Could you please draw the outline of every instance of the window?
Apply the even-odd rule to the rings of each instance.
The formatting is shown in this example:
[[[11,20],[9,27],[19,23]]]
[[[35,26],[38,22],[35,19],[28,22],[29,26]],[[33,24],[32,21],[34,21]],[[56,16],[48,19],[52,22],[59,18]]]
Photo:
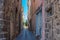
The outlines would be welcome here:
[[[7,37],[7,34],[4,34],[4,37]]]
[[[52,10],[50,10],[47,14],[47,16],[52,16]]]
[[[47,11],[47,16],[52,16],[53,15],[52,11],[52,7],[51,5],[48,9],[47,7],[46,13]]]
[[[0,34],[0,38],[4,38],[4,34]]]
[[[0,20],[0,24],[3,24],[3,22],[4,21]]]
[[[46,29],[45,32],[49,32],[49,29]]]
[[[0,28],[0,33],[2,30],[2,28]]]
[[[60,29],[57,29],[57,34],[60,34]]]
[[[3,11],[0,10],[0,15],[2,15]]]
[[[51,23],[46,23],[45,26],[45,28],[51,29],[52,26]]]
[[[60,20],[58,18],[56,25],[60,25]]]
[[[47,22],[45,25],[45,28],[47,28]]]
[[[55,16],[55,20],[56,19],[59,17]]]
[[[3,3],[3,0],[0,0],[0,4]]]
[[[45,40],[47,40],[46,37]]]
[[[50,30],[52,25],[50,24],[52,24],[53,23],[48,24],[48,27]]]
[[[47,22],[50,22],[50,19],[47,19]]]
[[[45,0],[46,4],[48,4],[48,0]]]
[[[56,38],[53,39],[56,40]]]
[[[0,12],[3,8],[0,4]]]
[[[58,0],[57,0],[58,2],[60,1]]]
[[[20,1],[18,0],[17,0],[18,2]]]
[[[0,15],[0,18],[3,18],[3,15]]]
[[[60,25],[59,21],[57,24],[58,25]]]
[[[17,6],[15,11],[17,14],[18,11]]]
[[[60,7],[58,8],[59,10],[60,12]]]
[[[46,32],[45,37],[48,38],[48,33],[47,34]]]

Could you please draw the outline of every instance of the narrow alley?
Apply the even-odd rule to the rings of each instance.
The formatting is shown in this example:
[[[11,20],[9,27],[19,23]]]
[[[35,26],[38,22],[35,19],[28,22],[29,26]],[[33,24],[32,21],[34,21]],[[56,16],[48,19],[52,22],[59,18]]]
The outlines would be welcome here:
[[[34,34],[27,29],[24,29],[20,32],[22,33],[18,35],[16,39],[17,40],[35,40],[35,38]]]
[[[60,0],[0,0],[0,40],[60,40]]]

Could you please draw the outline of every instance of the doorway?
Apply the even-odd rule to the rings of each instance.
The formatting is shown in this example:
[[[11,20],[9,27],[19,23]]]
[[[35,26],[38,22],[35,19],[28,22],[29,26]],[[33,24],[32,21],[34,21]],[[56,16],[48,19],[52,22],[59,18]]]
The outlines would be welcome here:
[[[36,18],[36,36],[39,36],[41,39],[42,31],[42,8],[41,8],[37,11]]]

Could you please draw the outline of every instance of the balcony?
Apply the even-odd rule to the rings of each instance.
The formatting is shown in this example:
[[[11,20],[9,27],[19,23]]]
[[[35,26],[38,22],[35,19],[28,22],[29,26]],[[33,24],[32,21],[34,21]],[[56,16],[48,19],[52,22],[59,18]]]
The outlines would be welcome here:
[[[0,32],[0,35],[3,34],[1,35],[6,34],[9,32],[2,32],[4,31]]]
[[[3,28],[3,24],[0,24],[0,28]]]
[[[59,0],[59,4],[60,4],[60,0]]]
[[[8,33],[6,32],[0,32],[0,40],[6,40],[6,39],[4,34]]]
[[[0,11],[0,14],[4,12],[2,11]]]
[[[6,34],[8,33],[6,32],[0,32],[0,40],[6,40],[5,35]]]
[[[0,40],[6,40],[6,38],[0,38]]]

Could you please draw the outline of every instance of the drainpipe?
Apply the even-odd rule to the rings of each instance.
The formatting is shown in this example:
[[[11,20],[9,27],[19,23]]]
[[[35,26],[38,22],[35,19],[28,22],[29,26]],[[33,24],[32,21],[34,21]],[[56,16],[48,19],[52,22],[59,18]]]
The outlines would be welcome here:
[[[41,40],[45,40],[45,18],[44,7],[44,0],[42,0],[42,13],[43,23],[42,32],[42,36]]]

